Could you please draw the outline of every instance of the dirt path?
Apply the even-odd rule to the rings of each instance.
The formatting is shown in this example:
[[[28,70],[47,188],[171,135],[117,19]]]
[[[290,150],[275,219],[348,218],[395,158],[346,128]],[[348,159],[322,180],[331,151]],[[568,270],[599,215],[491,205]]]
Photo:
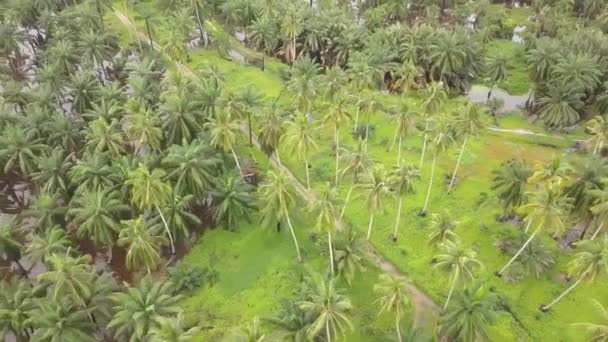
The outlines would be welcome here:
[[[440,308],[436,303],[421,290],[417,287],[391,262],[387,259],[370,243],[370,260],[381,270],[391,275],[402,279],[407,282],[412,301],[414,304],[414,327],[423,327],[436,321]],[[295,176],[288,168],[276,160],[275,156],[271,156],[270,161],[272,166],[285,174],[291,181],[302,198],[309,202],[315,199],[314,194],[307,189]],[[125,14],[116,9],[113,9],[120,21],[134,31],[142,40],[147,41],[145,34],[136,31],[135,27]],[[178,62],[174,62],[180,72],[196,80],[201,80],[199,76],[186,66]],[[261,150],[261,146],[256,134],[252,134],[252,138],[254,146]],[[245,133],[249,134],[248,126],[242,124],[242,128]],[[154,42],[153,48],[160,51],[160,47]]]
[[[501,132],[520,135],[525,135],[540,136],[554,138],[563,140],[564,138],[560,136],[534,132],[530,130],[526,129],[517,128],[513,129],[504,129],[493,127],[487,127],[488,129],[492,131]]]

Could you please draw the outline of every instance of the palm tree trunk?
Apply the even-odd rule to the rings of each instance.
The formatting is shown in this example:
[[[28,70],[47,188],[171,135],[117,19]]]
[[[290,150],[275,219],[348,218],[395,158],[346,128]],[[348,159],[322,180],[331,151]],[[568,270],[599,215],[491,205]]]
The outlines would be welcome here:
[[[398,149],[398,155],[397,160],[398,158],[397,165],[400,166],[401,166],[401,162],[402,162],[401,158],[402,146],[402,138],[403,137],[399,136]]]
[[[498,273],[500,277],[504,271],[514,262],[528,245],[532,240],[538,232],[538,230],[536,230],[528,239],[520,249],[511,259]]]
[[[167,234],[168,234],[170,242],[172,254],[175,254],[175,250],[174,241],[170,230],[163,214],[157,204],[156,207],[156,208],[162,220]]]
[[[464,152],[468,137],[468,134],[467,134],[464,139],[455,168],[452,176],[451,179],[447,192],[450,193],[451,189],[452,189],[459,166],[462,157]]]
[[[357,108],[355,118],[354,126],[353,131],[356,132],[358,128],[358,124],[360,109],[358,105],[357,104]]]
[[[369,128],[370,122],[369,124],[370,118],[368,117],[372,114],[370,113],[367,118],[366,123],[365,138],[365,142],[364,151],[366,152],[368,151],[369,133]]]
[[[340,215],[340,219],[342,219],[344,215],[346,208],[348,204],[354,188],[354,182],[349,189],[349,190],[346,197],[343,208]]]
[[[396,314],[395,323],[396,330],[397,334],[397,341],[400,342],[402,341],[402,337],[401,336],[399,324],[400,318],[400,314]]]
[[[580,278],[573,284],[568,288],[554,300],[550,303],[547,305],[541,305],[541,310],[544,311],[548,311],[550,307],[557,303],[559,301],[577,286],[581,283],[584,278],[584,275]]]
[[[248,111],[247,115],[248,119],[249,138],[249,146],[252,146],[253,144],[252,130],[251,117],[251,113]]]
[[[419,169],[421,169],[423,165],[425,155],[427,144],[427,137],[428,139],[426,132],[423,139],[423,147],[420,161],[419,165]],[[428,122],[427,125],[428,127]]]
[[[149,40],[150,46],[152,48],[154,48],[152,34],[151,35],[151,30],[149,20],[147,17],[145,21],[146,27],[146,29]]]
[[[396,219],[396,221],[393,234],[393,240],[396,241],[397,241],[398,237],[398,229],[400,221],[401,212],[402,208],[403,196],[400,196],[399,198],[397,214]]]
[[[338,186],[339,176],[339,131],[336,127],[335,134],[336,154],[336,158],[335,177],[335,184],[336,188]]]
[[[333,250],[332,239],[331,230],[328,230],[328,244],[330,259],[330,269],[332,277],[335,275],[334,264]]]
[[[290,231],[291,234],[294,242],[297,254],[298,262],[302,263],[301,262],[303,261],[301,256],[298,242],[290,219],[289,214],[286,214],[286,220],[287,220]]]
[[[307,189],[310,189],[310,179],[309,174],[308,163],[306,159],[305,162],[305,171],[306,175]]]
[[[327,338],[327,342],[331,342],[331,336],[329,326],[329,320],[326,320],[325,325],[326,334]],[[311,4],[312,4],[312,0],[311,0]]]
[[[205,38],[203,26],[200,18],[199,9],[198,3],[195,3],[194,6],[197,22],[197,23],[201,37],[201,42],[202,40],[205,46],[207,45],[207,42]]]
[[[231,152],[235,161],[237,167],[239,171],[239,173],[242,177],[243,173],[241,167],[236,154],[233,148],[231,148]]]
[[[457,278],[457,274],[458,273],[454,272],[453,277],[448,295],[445,303],[443,309],[444,312],[447,308],[454,290]]]
[[[604,224],[603,222],[602,222],[591,237],[590,240],[594,240],[602,229]]]
[[[373,224],[374,216],[374,212],[372,211],[370,215],[369,226],[368,225],[367,240],[369,241],[371,237],[371,232]]]
[[[487,95],[487,99],[486,103],[488,103],[491,97],[492,91],[493,93],[493,88],[495,84],[493,83],[490,88]]]
[[[433,181],[437,157],[437,153],[434,154],[431,171],[431,175],[429,181],[425,202],[421,213],[423,214],[426,213],[430,197]]]
[[[526,226],[525,231],[523,232],[528,233],[528,231],[530,227],[533,220],[532,218],[531,218]]]

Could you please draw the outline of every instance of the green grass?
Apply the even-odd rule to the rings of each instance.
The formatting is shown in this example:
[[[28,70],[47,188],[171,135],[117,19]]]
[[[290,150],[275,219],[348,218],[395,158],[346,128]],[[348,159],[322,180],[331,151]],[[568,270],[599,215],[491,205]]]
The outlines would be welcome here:
[[[487,44],[487,55],[490,56],[498,52],[504,53],[507,57],[508,61],[507,65],[508,73],[506,80],[498,84],[498,86],[513,95],[523,95],[528,93],[529,89],[529,80],[527,70],[527,66],[523,46],[510,40],[495,40]],[[489,81],[486,81],[487,85],[490,85]]]
[[[439,156],[429,211],[433,213],[448,209],[459,221],[457,232],[463,244],[477,250],[479,259],[486,265],[480,277],[488,288],[504,297],[511,307],[511,312],[500,311],[490,331],[491,341],[531,340],[584,341],[580,332],[571,328],[571,323],[594,320],[590,298],[608,302],[608,288],[599,285],[607,280],[602,277],[593,285],[584,283],[546,314],[539,312],[538,306],[551,300],[568,286],[555,279],[564,272],[571,253],[560,254],[556,266],[539,280],[530,278],[511,285],[492,275],[508,260],[508,256],[499,254],[494,245],[494,237],[499,230],[509,226],[494,219],[501,211],[494,202],[479,207],[479,200],[484,193],[491,197],[491,171],[510,158],[522,158],[531,162],[545,161],[555,155],[561,155],[569,141],[500,133],[487,131],[469,141],[459,173],[459,180],[452,195],[446,194],[446,184],[440,180],[454,168],[459,144]],[[296,228],[306,254],[306,262],[302,266],[295,264],[295,253],[288,235],[262,231],[255,223],[242,225],[237,233],[215,230],[207,231],[184,261],[204,266],[212,264],[220,273],[220,281],[214,286],[200,289],[183,300],[183,307],[205,326],[213,326],[201,336],[201,340],[216,340],[231,328],[275,310],[280,298],[292,295],[306,266],[323,271],[326,264],[322,249],[310,239],[310,219],[302,214],[295,219]],[[423,202],[430,171],[430,156],[427,155],[417,193],[406,198],[398,244],[387,239],[393,228],[396,200],[387,198],[385,213],[376,216],[372,240],[374,246],[440,304],[446,299],[449,275],[432,267],[430,261],[438,251],[427,244],[429,218],[420,218],[416,214]],[[348,290],[356,307],[353,319],[357,328],[346,340],[352,341],[376,341],[391,333],[392,329],[389,317],[376,317],[377,306],[372,288],[379,272],[372,268],[357,277],[356,285]],[[269,96],[276,96],[283,87],[277,71],[262,72],[258,69],[223,60],[215,52],[203,49],[192,51],[193,59],[189,66],[196,68],[206,64],[216,64],[226,74],[228,88],[237,88],[251,84]],[[368,148],[376,162],[388,168],[395,164],[396,153],[387,151],[393,132],[393,125],[385,114],[372,115],[371,122],[376,128]],[[320,149],[311,157],[313,186],[332,181],[334,167],[331,128],[320,130],[318,142]],[[346,218],[357,229],[364,233],[369,218],[364,199],[357,195],[348,208]],[[422,137],[416,135],[405,142],[404,157],[417,166],[420,157]],[[512,115],[502,119],[501,128],[525,128],[541,132],[544,128]],[[282,149],[283,160],[300,180],[304,180],[303,162],[290,157],[290,151]],[[355,144],[345,128],[341,133],[342,146]],[[263,156],[256,150],[255,155],[262,169],[267,167]],[[342,180],[339,189],[343,198],[348,188],[348,181]],[[499,41],[493,47],[515,48],[508,42]],[[557,246],[545,233],[542,238],[553,248]],[[394,103],[399,100],[387,95],[387,102]],[[242,147],[239,154],[248,154]],[[576,132],[575,136],[582,137],[582,132]],[[282,67],[277,62],[276,71]]]

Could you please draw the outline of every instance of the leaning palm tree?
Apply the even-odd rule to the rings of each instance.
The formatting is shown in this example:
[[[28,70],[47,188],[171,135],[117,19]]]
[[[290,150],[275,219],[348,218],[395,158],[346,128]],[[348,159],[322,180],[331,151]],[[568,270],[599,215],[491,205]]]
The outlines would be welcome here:
[[[495,314],[496,296],[484,289],[480,285],[455,292],[453,299],[445,312],[441,316],[439,324],[439,334],[446,337],[450,340],[468,342],[488,340],[487,330],[489,325],[495,320]]]
[[[508,58],[503,52],[499,51],[492,56],[486,59],[485,64],[487,77],[491,80],[491,85],[487,97],[488,102],[491,96],[494,86],[504,81],[508,77],[507,70],[507,64]]]
[[[449,241],[454,243],[458,241],[458,235],[454,232],[458,224],[458,222],[453,219],[451,214],[446,210],[445,210],[437,214],[433,214],[430,227],[431,232],[428,234],[429,244],[434,245],[440,245],[445,243]]]
[[[332,99],[328,112],[323,118],[323,122],[332,126],[334,130],[334,140],[336,156],[335,175],[335,186],[338,186],[339,173],[340,131],[341,126],[350,122],[351,117],[348,106],[348,99],[343,94]]]
[[[314,137],[315,129],[312,123],[304,113],[300,113],[293,119],[295,120],[286,122],[286,131],[284,136],[282,137],[286,146],[293,149],[297,158],[305,163],[305,167],[307,188],[310,189],[310,185],[309,166],[308,159],[311,153],[318,148]]]
[[[522,161],[513,159],[501,165],[499,169],[492,171],[494,177],[493,179],[492,190],[496,191],[496,197],[501,204],[505,215],[512,213],[514,209],[519,207],[524,201],[526,194],[527,181],[532,174],[532,171],[529,165]]]
[[[200,327],[185,327],[184,320],[184,316],[181,312],[175,317],[162,317],[158,318],[158,325],[151,328],[150,331],[150,336],[154,341],[173,342],[186,342],[191,341],[196,336],[200,334]]]
[[[589,341],[599,342],[603,342],[608,341],[608,310],[598,301],[592,298],[592,303],[595,310],[597,314],[601,319],[601,323],[577,323],[571,324],[576,327],[580,327],[586,330],[590,334]]]
[[[447,240],[441,246],[442,252],[433,259],[437,261],[435,266],[442,269],[450,271],[452,273],[451,278],[452,278],[449,292],[443,309],[446,310],[449,304],[454,289],[458,283],[463,283],[465,286],[476,279],[475,270],[482,267],[481,262],[476,259],[476,252],[471,249],[463,249],[451,241]]]
[[[555,230],[556,232],[560,232],[564,230],[564,214],[570,207],[571,199],[563,197],[559,190],[544,188],[541,191],[534,193],[530,203],[523,206],[521,211],[528,212],[525,219],[528,223],[525,230],[526,234],[534,222],[535,227],[532,233],[516,254],[512,258],[497,274],[501,276],[504,271],[516,260],[536,235],[544,229],[550,228]]]
[[[48,271],[43,273],[38,276],[39,280],[49,284],[51,297],[53,300],[58,301],[62,299],[70,299],[83,308],[87,306],[86,304],[91,297],[93,292],[94,281],[96,274],[91,264],[92,259],[90,255],[86,254],[82,256],[72,257],[67,254],[63,255],[53,254],[47,260],[49,267]]]
[[[238,224],[241,219],[248,219],[252,211],[256,209],[254,193],[254,187],[247,183],[241,178],[227,176],[217,180],[214,189],[210,193],[212,199],[213,217],[215,222],[224,224],[227,229],[232,230],[237,228]]]
[[[263,151],[269,156],[275,153],[278,162],[280,165],[279,147],[281,139],[285,131],[284,118],[279,106],[275,100],[267,110],[261,112],[258,116],[256,121],[257,121],[259,127],[258,132],[258,140]]]
[[[594,147],[593,150],[593,154],[596,154],[602,151],[604,147],[608,142],[608,120],[606,120],[604,116],[597,116],[587,123],[587,128],[592,136],[588,140],[588,142],[592,143]]]
[[[389,175],[388,182],[391,188],[393,188],[398,198],[398,206],[395,223],[395,226],[393,234],[393,240],[396,242],[398,238],[398,231],[403,203],[403,198],[407,195],[415,192],[414,181],[415,179],[420,177],[419,172],[416,168],[409,164],[403,164],[399,163],[399,165],[395,166]]]
[[[145,267],[150,275],[151,270],[156,268],[160,261],[160,254],[159,252],[160,246],[166,242],[164,237],[155,235],[154,229],[147,227],[143,215],[131,220],[121,221],[122,227],[118,238],[117,245],[127,247],[126,266],[129,270],[137,270]]]
[[[155,208],[162,220],[170,242],[172,254],[175,254],[174,240],[165,218],[160,208],[163,205],[168,201],[171,188],[163,179],[166,178],[166,173],[161,169],[154,169],[151,173],[144,164],[139,164],[138,168],[128,173],[128,178],[125,182],[126,185],[131,187],[131,202],[142,209]]]
[[[401,342],[402,340],[400,329],[400,322],[404,312],[410,304],[409,294],[406,281],[388,274],[381,274],[379,277],[379,282],[374,287],[374,291],[380,295],[379,301],[381,305],[380,313],[387,312],[392,312],[395,316],[395,326],[397,334],[397,341]]]
[[[484,125],[480,113],[481,110],[479,106],[469,103],[463,116],[458,118],[456,124],[458,131],[458,135],[463,136],[463,142],[450,182],[447,192],[451,191],[465,148],[469,136],[474,136],[484,129]]]
[[[605,236],[602,240],[593,240],[583,241],[576,243],[577,248],[577,252],[574,256],[573,260],[569,263],[569,278],[577,277],[577,280],[555,299],[547,305],[541,305],[540,309],[545,312],[549,310],[551,306],[557,303],[583,281],[593,282],[599,275],[604,275],[608,274],[608,237]]]
[[[397,162],[398,165],[401,165],[402,161],[401,155],[402,153],[402,141],[414,132],[416,122],[415,117],[415,113],[410,110],[408,105],[403,99],[401,105],[398,111],[395,115],[394,119],[395,125],[395,132],[392,144],[390,149],[391,151],[396,141],[398,141]]]
[[[390,193],[387,175],[383,167],[381,166],[376,166],[366,181],[361,185],[366,201],[370,216],[367,235],[367,240],[370,241],[375,214],[380,211],[384,210],[384,200]]]
[[[350,200],[353,190],[358,184],[361,176],[366,177],[370,174],[372,162],[368,157],[367,151],[363,147],[363,143],[360,139],[355,150],[347,151],[347,154],[343,157],[345,165],[341,173],[343,176],[348,175],[352,177],[352,181],[344,201],[343,209],[341,211],[340,218],[343,217],[347,206]]]
[[[346,327],[352,328],[352,324],[347,315],[352,308],[352,304],[342,289],[336,287],[336,279],[324,280],[318,275],[313,275],[308,280],[308,286],[305,297],[302,301],[298,302],[299,307],[312,317],[313,321],[307,331],[309,338],[313,339],[321,334],[324,329],[326,340],[332,342],[332,336],[336,338],[343,333]]]
[[[600,189],[594,189],[588,191],[589,194],[593,199],[592,205],[589,210],[590,210],[594,217],[594,219],[598,225],[590,240],[594,240],[599,234],[602,230],[607,221],[608,217],[608,190]]]
[[[95,342],[94,332],[95,328],[93,322],[89,319],[91,312],[90,308],[84,309],[65,299],[55,300],[44,299],[40,300],[36,300],[37,306],[29,312],[30,318],[28,322],[32,327],[34,331],[31,337],[33,341],[72,341]]]
[[[453,142],[452,128],[449,119],[444,115],[440,115],[434,122],[431,132],[432,132],[430,147],[434,150],[433,160],[431,168],[431,174],[429,180],[425,202],[420,214],[422,216],[426,215],[427,210],[430,198],[434,175],[436,162],[439,154],[447,149]]]
[[[261,209],[262,214],[265,225],[276,222],[280,226],[281,219],[286,219],[295,245],[298,261],[302,262],[299,246],[291,221],[289,212],[295,204],[296,198],[295,189],[292,183],[284,174],[271,171],[269,171],[265,182],[258,188],[262,199],[263,205]]]
[[[337,192],[336,188],[332,188],[328,185],[325,185],[309,206],[309,210],[315,214],[316,218],[315,227],[318,231],[327,233],[330,263],[330,269],[332,277],[335,275],[334,267],[335,263],[332,240],[332,234],[336,229],[338,224],[337,219]]]
[[[219,148],[225,152],[231,152],[240,174],[243,174],[238,158],[234,149],[240,134],[242,131],[239,123],[226,111],[221,111],[208,120],[210,121],[204,125],[210,132],[211,144]]]
[[[427,145],[428,141],[428,137],[430,120],[432,115],[437,113],[446,101],[447,99],[447,94],[445,90],[444,86],[442,82],[433,82],[427,86],[427,87],[424,91],[423,113],[425,122],[424,136],[423,141],[423,145],[419,169],[421,169],[423,164]]]

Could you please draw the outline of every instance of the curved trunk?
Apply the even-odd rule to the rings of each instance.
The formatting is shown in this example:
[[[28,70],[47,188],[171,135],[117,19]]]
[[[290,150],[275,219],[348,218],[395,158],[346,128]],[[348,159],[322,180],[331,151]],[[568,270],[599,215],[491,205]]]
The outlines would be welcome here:
[[[369,241],[371,237],[371,232],[373,224],[374,217],[374,213],[372,210],[372,213],[370,215],[369,226],[368,224],[367,240]]]
[[[448,188],[448,193],[450,192],[453,186],[458,169],[464,152],[468,137],[468,135],[466,135],[463,142],[455,168]]]
[[[167,234],[169,237],[171,249],[172,254],[175,254],[175,249],[173,237],[167,223],[163,214],[157,204],[156,207],[156,208],[160,216],[164,226]]]
[[[402,341],[402,337],[401,336],[399,324],[400,319],[400,315],[399,313],[394,316],[396,316],[395,323],[396,330],[397,334],[397,341],[400,342]]]
[[[335,177],[335,184],[336,188],[338,186],[339,178],[339,131],[336,127],[335,135],[336,153],[336,158]]]
[[[528,222],[528,224],[527,224],[525,229],[525,233],[528,233],[530,227],[533,220],[531,218]]]
[[[198,3],[194,3],[194,7],[197,21],[197,23],[201,37],[201,41],[203,41],[205,47],[206,45],[207,47],[207,40],[206,42],[203,26],[200,18],[199,9]]]
[[[402,138],[403,137],[399,136],[398,151],[398,160],[397,165],[400,166],[401,166],[401,162],[402,162],[401,158],[402,146]]]
[[[594,240],[602,229],[604,224],[603,221],[596,230],[590,239],[590,240]]]
[[[542,311],[547,311],[548,309],[559,301],[577,286],[581,283],[584,278],[584,274],[583,277],[582,277],[569,287],[553,301],[547,305],[542,305],[541,308]]]
[[[331,342],[331,337],[329,325],[329,320],[326,320],[325,324],[325,328],[326,332],[327,342]],[[312,4],[312,0],[311,0],[311,4]]]
[[[239,173],[242,177],[243,173],[241,167],[236,154],[233,148],[231,148],[231,152],[235,161],[237,167],[239,171]]]
[[[309,166],[307,160],[305,160],[305,169],[306,175],[307,189],[310,189],[310,181],[309,170]]]
[[[348,204],[354,188],[354,182],[349,189],[349,190],[346,197],[343,208],[340,215],[340,219],[344,218],[343,217]]]
[[[300,262],[301,263],[303,261],[301,256],[298,242],[288,213],[286,215],[286,219],[293,239],[297,254],[298,262]]]
[[[520,249],[511,259],[498,273],[500,277],[504,271],[514,262],[528,245],[532,240],[538,232],[538,230],[536,230],[528,239]]]
[[[431,170],[431,174],[427,191],[426,197],[422,211],[422,213],[426,213],[426,209],[427,210],[431,192],[433,181],[437,157],[437,153],[434,154]]]
[[[419,165],[419,169],[421,169],[423,164],[426,150],[428,137],[427,133],[424,134],[423,143],[423,147],[420,161]],[[425,133],[428,129],[428,120],[427,118],[425,125]]]
[[[358,105],[357,106],[357,110],[356,110],[354,126],[353,131],[356,132],[358,128],[358,124],[360,109]]]
[[[332,239],[331,231],[329,229],[328,232],[328,244],[330,260],[330,268],[332,277],[335,275],[334,264],[333,250]]]
[[[253,140],[252,133],[253,135],[252,128],[251,117],[251,113],[248,111],[247,115],[248,119],[249,138],[249,145],[252,146],[253,144]]]
[[[448,295],[445,303],[443,308],[444,312],[446,310],[448,306],[455,287],[456,282],[458,274],[456,270],[453,275],[453,277]]]
[[[400,221],[401,212],[402,208],[403,196],[400,196],[399,198],[397,214],[396,219],[396,221],[393,234],[393,239],[396,241],[398,237],[398,229]]]

